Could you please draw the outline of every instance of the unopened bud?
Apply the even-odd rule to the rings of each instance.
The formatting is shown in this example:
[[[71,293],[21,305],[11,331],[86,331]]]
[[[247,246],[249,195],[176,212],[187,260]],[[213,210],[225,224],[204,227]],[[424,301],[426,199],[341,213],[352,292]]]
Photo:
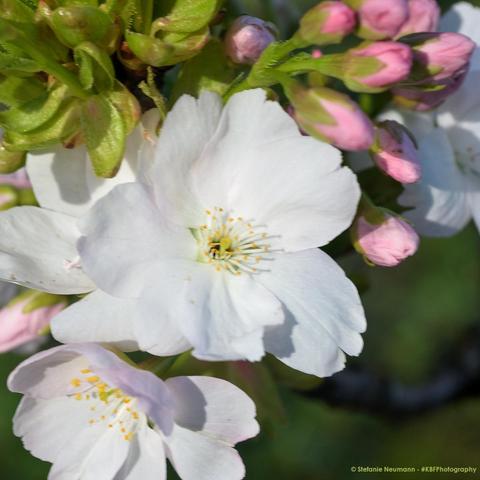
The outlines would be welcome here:
[[[20,168],[25,164],[26,154],[24,151],[11,151],[6,149],[3,144],[0,144],[0,174],[8,174],[14,172]]]
[[[25,168],[22,168],[11,174],[0,174],[0,184],[6,185],[10,185],[16,188],[21,189],[32,188],[32,185],[30,181]]]
[[[420,111],[428,111],[437,107],[460,88],[466,78],[468,71],[465,71],[457,76],[438,83],[435,85],[418,85],[397,87],[392,90],[395,103],[400,106],[411,110]]]
[[[322,45],[339,43],[348,35],[352,32],[356,25],[356,16],[354,11],[349,7],[340,1],[326,1],[322,2],[311,9],[304,15],[300,21],[300,27],[297,36],[303,41],[309,44]]]
[[[360,212],[352,228],[352,234],[354,246],[357,251],[364,256],[365,260],[371,264],[387,267],[393,267],[398,265],[407,258],[415,254],[419,245],[419,238],[412,226],[399,216],[373,206],[366,212],[362,211],[362,207],[360,207]]]
[[[346,0],[344,1],[357,11],[360,24],[357,34],[362,38],[376,40],[394,38],[408,18],[408,5],[407,0]]]
[[[9,351],[37,339],[39,335],[43,335],[48,328],[51,319],[67,306],[67,302],[66,297],[62,296],[45,293],[32,290],[29,290],[22,293],[13,299],[4,307],[0,311],[0,352]]]
[[[421,168],[418,159],[416,146],[409,131],[402,125],[395,121],[388,120],[377,124],[376,139],[374,144],[370,151],[372,158],[378,167],[388,175],[399,182],[407,184],[417,182],[421,176]]]
[[[476,46],[474,42],[467,37],[461,34],[450,32],[443,33],[423,33],[408,35],[400,39],[400,41],[412,47],[413,51],[415,64],[412,73],[412,80],[422,82],[433,82],[445,80],[459,75],[468,69],[470,59]]]
[[[344,150],[366,150],[371,146],[374,140],[374,130],[372,122],[362,111],[358,105],[347,96],[327,88],[319,87],[306,89],[298,84],[288,89],[287,95],[295,111],[295,118],[300,128],[312,136],[332,144]]]
[[[3,211],[18,205],[18,196],[17,189],[13,186],[1,184],[0,187],[0,211]]]
[[[235,63],[239,64],[252,65],[257,61],[263,52],[276,38],[276,30],[273,24],[264,21],[258,18],[245,15],[237,18],[230,27],[227,32],[225,38],[225,47],[228,57]]]
[[[397,36],[399,37],[414,33],[427,32],[433,32],[437,31],[440,17],[440,9],[436,1],[437,0],[408,0],[409,18],[403,25]]]
[[[413,58],[411,49],[406,45],[393,41],[378,41],[365,46],[361,46],[351,50],[346,54],[346,63],[344,77],[344,81],[349,88],[354,91],[369,92],[376,92],[384,90],[406,79],[409,75],[411,70]]]

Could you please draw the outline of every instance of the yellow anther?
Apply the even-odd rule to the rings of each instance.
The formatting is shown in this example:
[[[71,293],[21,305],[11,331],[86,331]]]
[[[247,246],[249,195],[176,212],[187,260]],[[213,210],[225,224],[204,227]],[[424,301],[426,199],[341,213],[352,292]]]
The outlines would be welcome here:
[[[74,398],[77,400],[82,400],[82,394],[80,393],[76,393],[78,394],[75,394]]]
[[[70,383],[73,387],[80,387],[81,385],[81,380],[77,378],[73,378]]]
[[[124,437],[123,437],[126,441],[130,441],[133,437],[134,433],[132,432],[127,433],[129,434],[124,435]]]
[[[83,374],[87,374],[91,373],[91,370],[89,369],[82,369],[80,372]]]
[[[86,381],[93,384],[99,381],[100,380],[98,376],[92,376],[87,378],[86,377]]]

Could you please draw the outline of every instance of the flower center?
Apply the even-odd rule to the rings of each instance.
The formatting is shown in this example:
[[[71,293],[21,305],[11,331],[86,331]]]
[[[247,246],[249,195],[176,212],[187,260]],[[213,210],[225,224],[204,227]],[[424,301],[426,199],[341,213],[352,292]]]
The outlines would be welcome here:
[[[261,271],[258,265],[262,260],[266,260],[271,250],[271,246],[268,242],[269,236],[264,226],[256,225],[240,217],[235,217],[221,207],[216,207],[212,210],[206,210],[206,223],[198,228],[191,230],[199,246],[199,253],[198,260],[213,265],[217,271],[225,270],[235,275],[239,275],[243,272],[252,274]]]
[[[88,422],[90,426],[103,423],[110,429],[117,429],[119,433],[125,441],[130,441],[134,436],[138,427],[138,421],[140,418],[140,414],[136,407],[137,403],[136,399],[128,396],[121,389],[112,387],[103,381],[89,369],[82,369],[78,377],[73,378],[69,384],[80,391],[69,396],[75,400],[87,402],[92,415]]]

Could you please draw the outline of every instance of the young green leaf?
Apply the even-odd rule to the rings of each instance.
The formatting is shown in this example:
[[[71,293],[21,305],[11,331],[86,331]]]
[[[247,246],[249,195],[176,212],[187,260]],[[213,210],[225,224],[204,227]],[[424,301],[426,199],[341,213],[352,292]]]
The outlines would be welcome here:
[[[107,178],[114,177],[120,166],[124,154],[126,137],[126,130],[124,121],[122,116],[109,98],[103,94],[89,97],[83,104],[81,110],[81,125],[87,148],[94,170],[97,176]]]
[[[4,137],[4,143],[6,148],[12,151],[18,151],[39,150],[62,142],[73,136],[79,129],[79,99],[71,98],[63,102],[61,106],[47,122],[34,130],[24,133],[19,133],[12,131],[6,131]]]
[[[107,91],[112,89],[114,84],[115,76],[114,68],[111,60],[108,54],[91,42],[83,42],[74,49],[74,59],[79,68],[79,79],[85,89],[90,90],[94,87],[97,92]]]
[[[25,133],[36,129],[40,127],[50,120],[56,113],[69,96],[68,86],[58,84],[49,92],[45,92],[40,96],[21,105],[2,112],[0,112],[0,124],[3,128],[20,133]]]

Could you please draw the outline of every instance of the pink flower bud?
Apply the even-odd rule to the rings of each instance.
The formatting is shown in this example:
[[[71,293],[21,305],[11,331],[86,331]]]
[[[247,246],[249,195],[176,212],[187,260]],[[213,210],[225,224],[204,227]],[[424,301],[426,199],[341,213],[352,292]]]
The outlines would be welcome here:
[[[30,290],[20,294],[12,300],[4,307],[0,311],[0,353],[11,350],[37,339],[49,325],[51,319],[67,306],[66,297]]]
[[[25,168],[21,168],[14,173],[8,174],[0,174],[0,185],[4,184],[5,185],[10,185],[17,188],[21,189],[26,188],[33,188],[29,179]]]
[[[348,0],[347,3],[357,10],[359,18],[360,24],[358,35],[363,38],[376,40],[390,38],[394,38],[408,18],[408,5],[407,0]]]
[[[384,214],[384,221],[377,224],[369,223],[364,216],[360,215],[354,225],[356,241],[356,248],[365,256],[367,260],[376,265],[387,267],[392,267],[396,266],[408,257],[415,254],[419,245],[419,237],[413,228],[405,221],[399,217],[389,214]]]
[[[457,76],[442,82],[438,82],[437,87],[444,87],[436,90],[424,89],[421,85],[405,87],[398,87],[392,90],[395,103],[405,108],[417,111],[428,111],[437,107],[460,88],[466,78],[468,71],[464,71]]]
[[[417,155],[417,149],[412,139],[411,135],[404,126],[394,121],[387,120],[379,124],[377,128],[375,145],[371,150],[372,158],[378,167],[388,175],[401,183],[413,183],[419,180],[421,176],[421,169]]]
[[[424,33],[408,35],[402,38],[401,41],[411,46],[414,52],[414,59],[416,64],[426,72],[420,72],[420,81],[439,81],[451,78],[456,76],[467,70],[471,56],[476,46],[474,42],[467,37],[461,34],[450,32],[444,33]]]
[[[245,15],[237,18],[227,32],[225,39],[225,44],[226,52],[229,57],[234,63],[251,65],[255,63],[269,44],[275,41],[276,37],[275,27],[270,23],[264,21],[258,18]]]
[[[413,57],[410,47],[401,43],[393,41],[379,41],[351,50],[347,55],[347,61],[345,75],[345,82],[349,88],[355,91],[364,91],[370,88],[372,92],[387,88],[407,78],[411,70]]]
[[[349,7],[340,1],[323,1],[311,9],[304,15],[300,21],[300,28],[297,35],[303,40],[311,44],[323,45],[337,43],[352,32],[356,24],[355,12]]]
[[[347,96],[326,88],[320,87],[306,89],[301,86],[290,90],[287,94],[295,110],[295,118],[301,129],[305,131],[312,136],[325,141],[345,150],[366,150],[372,145],[374,138],[374,130],[372,122],[362,111],[358,105]]]
[[[436,0],[408,0],[409,18],[403,25],[397,36],[399,37],[413,33],[428,32],[433,32],[437,31],[440,17],[440,9],[436,1]]]

